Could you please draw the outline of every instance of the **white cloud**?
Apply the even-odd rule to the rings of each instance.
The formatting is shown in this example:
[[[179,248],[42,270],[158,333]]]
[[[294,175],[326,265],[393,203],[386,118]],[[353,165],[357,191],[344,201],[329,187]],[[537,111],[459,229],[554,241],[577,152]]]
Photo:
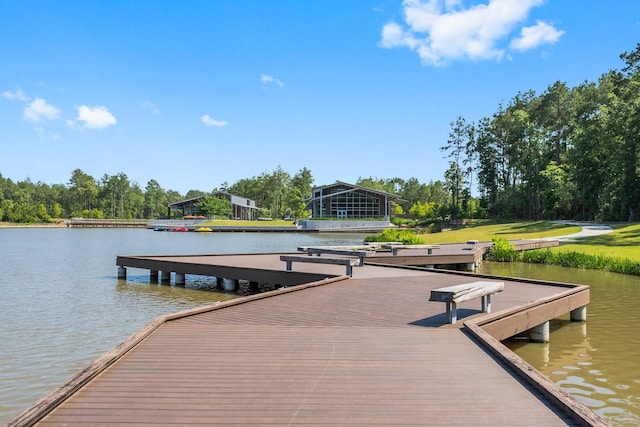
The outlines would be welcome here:
[[[203,114],[205,115],[201,116],[201,121],[207,126],[223,127],[227,125],[229,123],[226,121],[222,121],[216,120],[212,118],[207,114]]]
[[[520,36],[511,42],[511,47],[516,50],[523,51],[531,49],[546,43],[552,44],[557,42],[564,33],[564,31],[558,30],[554,27],[542,21],[537,21],[536,25],[534,26],[522,28]]]
[[[24,95],[21,89],[19,89],[15,92],[13,92],[7,91],[3,92],[2,96],[8,99],[13,100],[18,100],[23,102],[27,102],[30,101],[30,98]]]
[[[23,119],[35,122],[39,122],[45,119],[54,119],[58,117],[61,111],[49,104],[47,104],[45,100],[38,98],[34,98],[36,99],[26,106],[23,113]]]
[[[461,0],[404,0],[403,5],[405,25],[392,22],[383,27],[380,46],[387,48],[406,47],[417,52],[425,65],[442,65],[452,60],[464,59],[473,60],[499,60],[508,53],[507,48],[511,34],[522,26],[531,9],[542,4],[543,0],[491,0],[487,3],[465,7]],[[550,25],[539,22],[535,27],[522,28],[520,37],[512,42],[512,48],[519,50],[530,49],[544,43],[555,43],[563,33]]]
[[[81,105],[83,106],[77,107],[78,113],[76,120],[84,122],[84,127],[91,129],[102,129],[117,123],[116,117],[103,106],[89,107],[85,105]]]
[[[280,87],[284,87],[284,86],[283,82],[279,79],[275,78],[272,76],[264,74],[262,74],[260,78],[261,83],[266,86],[269,85],[276,85]]]

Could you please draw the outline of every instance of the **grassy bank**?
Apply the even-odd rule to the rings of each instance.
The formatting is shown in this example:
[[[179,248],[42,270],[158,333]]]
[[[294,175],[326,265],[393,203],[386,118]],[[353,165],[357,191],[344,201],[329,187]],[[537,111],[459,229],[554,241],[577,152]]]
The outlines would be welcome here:
[[[601,270],[630,275],[640,276],[640,252],[638,248],[640,244],[640,224],[625,224],[614,226],[615,232],[602,235],[577,239],[573,242],[554,248],[521,252],[515,251],[511,245],[505,240],[500,238],[495,238],[493,250],[489,257],[497,261],[515,261],[554,265],[575,268]]]
[[[490,241],[495,237],[500,237],[508,240],[525,239],[537,239],[554,237],[573,234],[581,231],[581,227],[545,221],[506,222],[486,221],[475,221],[463,227],[453,230],[434,233],[421,232],[408,229],[388,229],[375,236],[371,236],[366,240],[373,241],[400,241],[406,244],[435,244],[462,243],[469,240]]]
[[[602,257],[628,259],[640,263],[640,223],[609,224],[615,230],[611,233],[580,239],[570,243],[552,249],[553,252],[575,252]]]
[[[581,231],[581,227],[544,221],[537,221],[515,222],[506,223],[489,221],[479,221],[459,229],[430,234],[417,234],[425,243],[430,244],[458,243],[473,239],[481,241],[491,241],[493,237],[501,237],[508,240],[523,239],[533,239],[554,237],[573,234]]]
[[[640,223],[612,224],[613,232],[597,236],[581,238],[554,248],[520,252],[512,249],[506,240],[549,238],[574,234],[580,231],[582,227],[543,221],[502,223],[485,221],[475,223],[461,229],[431,234],[418,234],[411,237],[420,240],[406,243],[426,243],[430,244],[461,243],[472,239],[483,241],[502,240],[507,245],[500,248],[496,261],[516,261],[532,263],[539,263],[577,268],[605,270],[630,275],[640,275]]]
[[[20,223],[6,222],[0,221],[0,229],[3,228],[49,228],[66,227],[66,223],[62,220],[48,223]]]

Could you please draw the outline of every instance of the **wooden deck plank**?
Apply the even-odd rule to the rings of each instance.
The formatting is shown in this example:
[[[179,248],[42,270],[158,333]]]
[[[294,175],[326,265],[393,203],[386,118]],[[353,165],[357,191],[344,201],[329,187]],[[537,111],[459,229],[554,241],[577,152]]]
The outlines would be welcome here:
[[[427,301],[431,289],[470,281],[463,275],[365,265],[358,277],[295,291],[273,292],[272,297],[249,299],[165,322],[126,354],[36,424],[43,426],[87,426],[129,424],[166,426],[171,425],[434,425],[567,425],[573,422],[551,402],[518,379],[460,330],[463,324],[447,325],[442,304]],[[505,290],[493,299],[494,312],[559,293],[558,287],[505,281]],[[458,305],[461,321],[482,315],[475,300]]]
[[[186,339],[175,343],[176,337],[184,337],[183,328],[162,328],[102,376],[79,392],[75,398],[49,416],[40,424],[91,420],[115,422],[137,419],[158,423],[179,419],[184,425],[220,419],[223,424],[238,422],[247,424],[308,425],[318,422],[332,424],[374,424],[395,425],[441,421],[440,409],[454,402],[466,408],[465,414],[452,417],[456,422],[477,423],[484,417],[494,425],[525,418],[532,413],[547,413],[536,420],[548,425],[566,425],[544,403],[532,397],[525,387],[504,387],[513,382],[510,376],[482,351],[470,352],[470,341],[455,329],[402,328],[318,327],[290,327],[284,330],[277,326],[255,327],[248,331],[228,329],[223,325],[199,325],[195,331],[218,339],[198,342],[198,352],[187,351]],[[159,353],[157,343],[159,338],[173,344]],[[503,408],[505,399],[512,405],[505,420]],[[163,404],[154,408],[152,401],[163,396]],[[456,366],[459,375],[451,375],[451,366]],[[208,353],[206,364],[201,358]],[[262,338],[256,342],[256,332]],[[95,406],[87,402],[101,402]],[[171,375],[158,374],[171,371]]]

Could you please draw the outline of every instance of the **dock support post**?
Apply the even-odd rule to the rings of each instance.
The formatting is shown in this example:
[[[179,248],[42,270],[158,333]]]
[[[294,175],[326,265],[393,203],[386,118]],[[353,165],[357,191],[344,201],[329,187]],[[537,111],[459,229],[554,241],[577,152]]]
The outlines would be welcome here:
[[[150,273],[150,282],[153,283],[158,283],[159,274],[158,270],[151,270]]]
[[[216,289],[221,290],[225,289],[224,288],[224,279],[220,277],[216,277]]]
[[[164,283],[169,283],[171,279],[171,272],[169,271],[162,271],[161,274],[161,282]]]
[[[447,302],[446,305],[446,312],[447,322],[451,324],[456,324],[457,322],[457,303],[452,301],[453,302]]]
[[[575,309],[570,312],[570,317],[571,321],[576,322],[585,322],[587,317],[586,314],[586,305]]]
[[[475,262],[471,263],[467,263],[466,266],[466,270],[471,272],[475,271],[475,266],[476,268]]]
[[[186,282],[185,274],[179,273],[175,273],[175,284],[178,286],[185,286]]]
[[[487,313],[491,313],[491,294],[489,294],[481,297],[481,304],[482,312]]]
[[[549,320],[529,330],[529,334],[530,340],[534,342],[543,343],[549,342],[550,335],[549,328]]]
[[[126,279],[126,268],[122,266],[118,266],[118,279]]]
[[[227,291],[237,291],[238,289],[238,280],[232,279],[224,279],[224,290]]]

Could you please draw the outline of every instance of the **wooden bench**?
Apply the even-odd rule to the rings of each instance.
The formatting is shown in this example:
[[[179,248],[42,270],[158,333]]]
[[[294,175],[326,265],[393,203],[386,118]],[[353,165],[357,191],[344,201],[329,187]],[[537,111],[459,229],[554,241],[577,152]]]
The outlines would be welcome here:
[[[315,263],[339,265],[343,265],[346,266],[346,274],[352,277],[352,266],[360,266],[360,260],[357,258],[340,258],[318,257],[305,256],[285,255],[281,255],[280,260],[286,262],[286,270],[291,271],[293,262]]]
[[[447,322],[454,325],[457,321],[457,303],[481,297],[482,299],[482,311],[486,313],[491,313],[491,295],[503,291],[504,287],[504,282],[498,282],[479,281],[469,283],[451,286],[432,290],[429,301],[444,302],[446,303]]]
[[[378,251],[383,251],[381,250],[387,251],[391,250],[392,245],[393,246],[400,246],[404,244],[401,242],[365,242],[364,244],[369,248]]]
[[[304,249],[309,256],[315,255],[320,256],[322,254],[326,254],[358,257],[359,261],[359,266],[363,266],[365,257],[375,256],[375,251],[371,250],[359,250],[347,249],[314,247],[308,247]]]
[[[427,249],[427,254],[431,256],[433,249],[437,249],[440,247],[437,245],[415,245],[391,244],[387,246],[391,249],[393,256],[397,256],[399,248],[400,249]]]

